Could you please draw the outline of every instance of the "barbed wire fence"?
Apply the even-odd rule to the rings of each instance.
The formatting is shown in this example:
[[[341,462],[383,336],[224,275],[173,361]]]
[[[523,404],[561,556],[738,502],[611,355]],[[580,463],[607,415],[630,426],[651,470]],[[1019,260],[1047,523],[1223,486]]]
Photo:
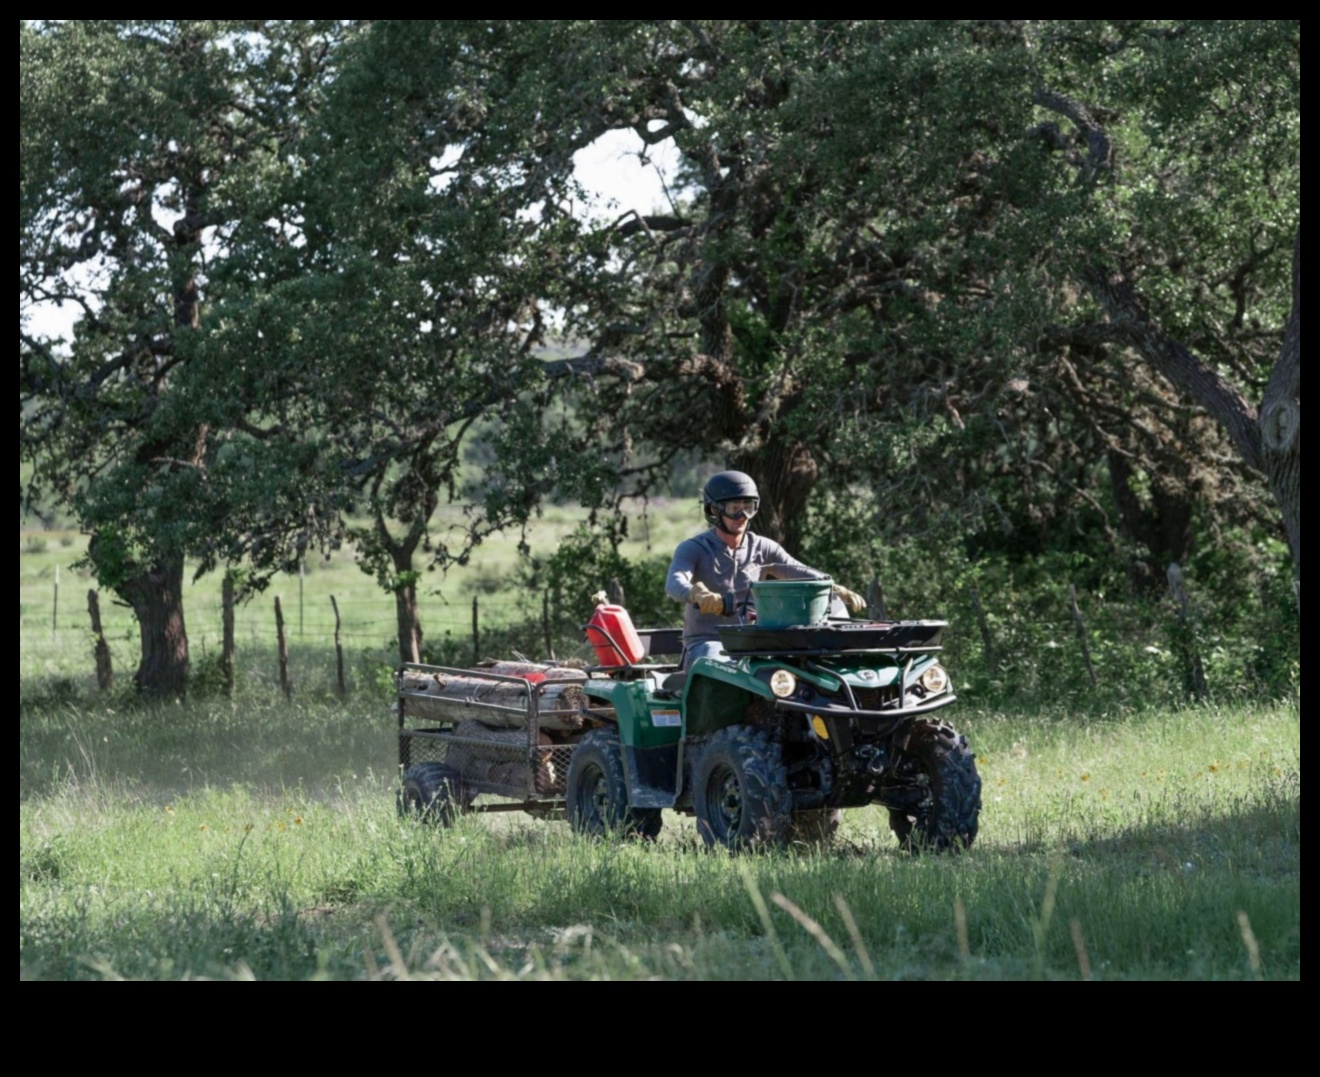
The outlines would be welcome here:
[[[350,669],[393,667],[399,663],[397,611],[392,596],[348,596],[298,588],[261,594],[234,606],[231,612],[238,673],[278,682],[276,598],[281,599],[284,641],[295,670],[294,683],[305,682],[309,671],[349,664]],[[570,609],[547,594],[518,596],[472,592],[443,597],[432,595],[419,598],[424,658],[443,664],[466,664],[484,657],[511,657],[492,648],[515,647],[528,658],[562,660],[589,654],[581,629],[591,611]],[[20,602],[21,671],[30,675],[84,676],[108,688],[107,670],[112,668],[120,684],[130,679],[140,655],[138,624],[131,611],[107,592],[61,584],[56,573],[46,602]],[[220,595],[207,594],[186,596],[184,612],[193,672],[213,661],[220,668],[226,611]]]
[[[325,690],[343,693],[351,683],[388,683],[388,675],[399,663],[397,610],[391,594],[356,591],[345,595],[324,586],[307,587],[300,576],[229,608],[235,653],[231,664],[223,648],[227,616],[222,596],[211,589],[187,589],[184,600],[192,683],[231,691],[236,680],[287,692]],[[1097,691],[1102,664],[1133,670],[1136,663],[1160,660],[1171,636],[1173,645],[1167,660],[1181,673],[1189,699],[1202,700],[1209,694],[1201,625],[1178,566],[1170,566],[1170,586],[1177,618],[1171,630],[1157,618],[1145,628],[1081,594],[1071,582],[1060,582],[1060,608],[1056,617],[1015,618],[1011,610],[993,609],[976,586],[969,590],[963,640],[952,634],[944,641],[965,669],[977,665],[988,683],[1011,678],[1013,660],[1026,665],[1045,648],[1063,662],[1070,647],[1058,641],[1073,635],[1089,690]],[[592,656],[581,629],[592,612],[585,599],[571,601],[554,592],[476,589],[419,595],[423,660],[446,666],[466,666],[484,658],[562,661]],[[107,592],[98,592],[84,575],[70,573],[63,587],[58,565],[41,585],[20,587],[20,679],[74,681],[102,690],[129,685],[140,658],[139,628],[131,610]],[[887,602],[878,577],[867,587],[871,616],[884,620]],[[611,601],[627,605],[620,582],[611,579],[607,588]],[[275,599],[283,605],[283,640],[277,626]],[[972,656],[974,624],[981,654]],[[648,627],[666,627],[663,621],[648,618]],[[1097,632],[1091,620],[1097,616],[1106,626]],[[1105,651],[1092,655],[1092,637]],[[670,627],[682,616],[677,606]]]

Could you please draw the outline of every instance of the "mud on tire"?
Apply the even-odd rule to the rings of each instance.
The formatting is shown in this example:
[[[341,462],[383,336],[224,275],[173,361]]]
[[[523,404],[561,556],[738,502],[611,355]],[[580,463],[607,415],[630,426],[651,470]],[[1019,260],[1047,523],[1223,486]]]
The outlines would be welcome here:
[[[610,834],[652,840],[659,834],[662,825],[661,810],[629,808],[621,745],[615,730],[594,730],[586,735],[574,749],[566,780],[566,795],[570,824],[575,832],[594,837],[604,837]]]
[[[790,831],[792,801],[780,748],[765,732],[749,725],[734,725],[713,733],[695,766],[693,778],[693,803],[699,834],[708,845],[721,845],[734,850],[761,844],[783,845]]]
[[[911,850],[958,851],[970,847],[977,835],[981,802],[981,782],[967,740],[946,723],[930,720],[914,721],[906,748],[891,780],[882,786],[879,802],[888,808],[890,826],[900,843]]]

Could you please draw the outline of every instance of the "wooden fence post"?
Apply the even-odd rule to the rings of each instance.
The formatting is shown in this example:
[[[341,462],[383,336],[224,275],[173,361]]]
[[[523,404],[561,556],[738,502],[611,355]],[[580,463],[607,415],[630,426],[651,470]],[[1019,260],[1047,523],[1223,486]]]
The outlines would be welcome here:
[[[1091,658],[1085,625],[1077,602],[1075,586],[1070,582],[1069,589],[1072,615],[1075,623],[1084,661],[1092,689],[1097,688],[1097,678]]]
[[[341,641],[341,619],[335,596],[331,593],[330,598],[335,619],[334,644],[336,659],[337,682],[336,687],[338,695],[342,696],[346,695],[346,685],[344,669],[343,651]]]
[[[98,593],[94,588],[88,591],[88,606],[94,637],[94,654],[98,686],[101,691],[108,691],[113,685],[113,675],[110,652],[104,636],[100,614]]]
[[[547,656],[552,663],[556,661],[554,650],[550,616],[550,597],[548,592],[543,594],[542,627]]]
[[[479,615],[479,601],[478,597],[475,593],[472,600],[472,630],[473,652],[473,663],[474,667],[478,663],[480,656]]]
[[[625,592],[620,580],[616,577],[612,577],[609,582],[609,588],[610,602],[615,605],[622,606],[626,606],[626,597]]]
[[[280,599],[277,595],[274,600],[276,622],[280,685],[286,699],[291,698],[291,686],[288,665],[288,654],[283,615]]]
[[[52,613],[52,637],[54,637],[57,631],[60,576],[60,568],[57,563],[54,568],[54,579]]]
[[[1189,597],[1179,565],[1172,562],[1165,571],[1170,593],[1178,610],[1179,622],[1178,643],[1179,657],[1182,662],[1186,689],[1193,699],[1200,702],[1208,696],[1208,685],[1197,645],[1195,620],[1191,612]]]
[[[226,570],[222,580],[222,644],[221,669],[225,693],[229,698],[233,696],[235,685],[235,609],[234,580],[232,574]]]

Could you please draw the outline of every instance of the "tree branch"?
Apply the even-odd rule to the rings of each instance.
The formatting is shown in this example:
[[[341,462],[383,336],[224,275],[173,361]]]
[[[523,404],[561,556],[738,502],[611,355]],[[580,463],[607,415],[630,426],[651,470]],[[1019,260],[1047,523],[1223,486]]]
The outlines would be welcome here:
[[[1113,165],[1112,148],[1107,134],[1101,126],[1081,103],[1041,86],[1033,95],[1033,101],[1041,107],[1060,114],[1072,121],[1077,128],[1085,134],[1088,150],[1083,177],[1088,184],[1094,183],[1102,173],[1111,171]]]
[[[1254,409],[1240,391],[1181,343],[1155,324],[1137,293],[1122,272],[1093,265],[1083,270],[1082,277],[1109,317],[1109,327],[1115,338],[1135,350],[1177,388],[1199,401],[1224,428],[1247,464],[1258,471],[1264,470],[1259,429]]]

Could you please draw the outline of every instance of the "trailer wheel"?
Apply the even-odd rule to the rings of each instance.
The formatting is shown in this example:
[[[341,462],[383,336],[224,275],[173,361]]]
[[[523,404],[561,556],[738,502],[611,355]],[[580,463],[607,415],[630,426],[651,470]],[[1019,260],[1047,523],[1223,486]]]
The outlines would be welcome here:
[[[693,779],[693,804],[699,832],[707,845],[720,845],[734,850],[756,845],[782,845],[790,833],[792,801],[780,748],[764,731],[751,726],[734,725],[714,733],[697,761]]]
[[[566,778],[566,794],[570,823],[575,832],[597,838],[613,835],[654,840],[662,829],[661,809],[639,809],[629,807],[621,749],[617,731],[604,729],[591,731],[575,746]]]
[[[462,789],[458,774],[450,767],[437,763],[420,763],[407,768],[404,773],[402,786],[397,795],[397,806],[400,817],[445,826],[452,825],[457,816],[467,811],[470,804]]]
[[[957,852],[970,847],[977,835],[981,802],[981,782],[967,740],[946,723],[929,720],[914,721],[907,747],[890,783],[881,789],[880,802],[888,807],[890,827],[902,845],[913,851]]]

